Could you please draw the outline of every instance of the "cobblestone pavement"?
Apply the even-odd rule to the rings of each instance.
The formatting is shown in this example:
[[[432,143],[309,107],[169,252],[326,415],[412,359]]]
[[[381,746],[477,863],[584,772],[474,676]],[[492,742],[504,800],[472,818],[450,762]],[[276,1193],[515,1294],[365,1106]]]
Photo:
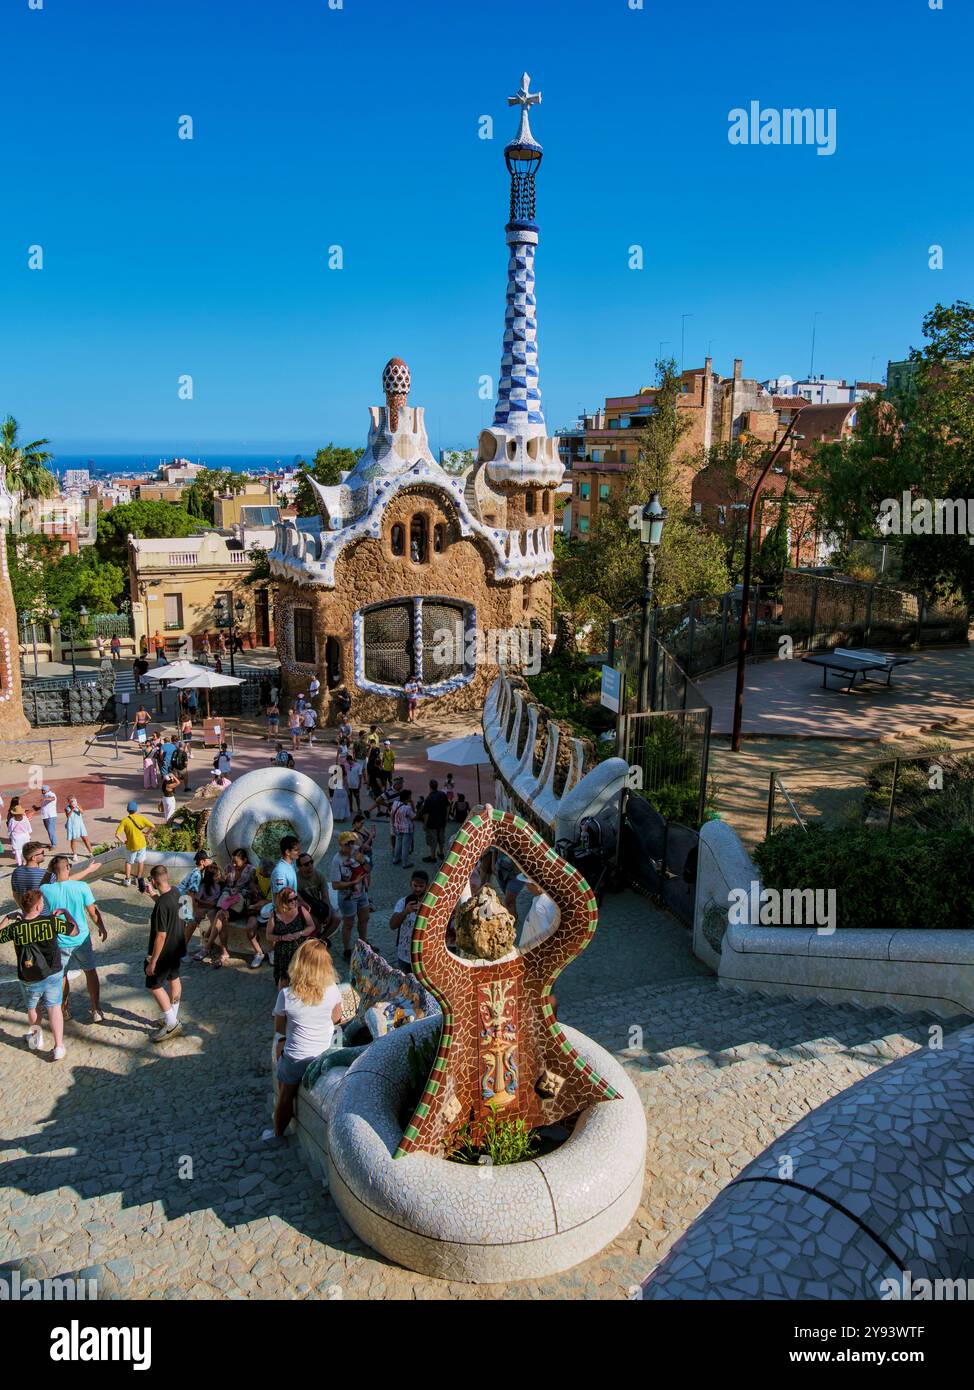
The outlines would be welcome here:
[[[96,1266],[102,1296],[190,1298],[625,1298],[725,1183],[765,1146],[819,1103],[883,1063],[913,1049],[925,1035],[926,1020],[888,1012],[724,993],[691,955],[685,930],[646,901],[628,893],[607,899],[594,943],[559,981],[560,1015],[620,1057],[645,1102],[649,1139],[644,1202],[627,1231],[598,1257],[563,1275],[535,1284],[482,1287],[435,1282],[388,1264],[354,1239],[325,1191],[304,1170],[294,1141],[270,1153],[258,1140],[269,1110],[268,1051],[274,990],[267,968],[251,972],[241,958],[222,971],[186,963],[182,1036],[161,1048],[149,1042],[157,1018],[140,979],[148,911],[137,893],[106,882],[95,889],[109,920],[110,938],[99,950],[107,1023],[92,1025],[80,976],[64,1061],[28,1052],[22,1038],[25,1022],[7,948],[0,971],[0,1063],[4,1114],[0,1159],[0,1262],[28,1260],[32,1273],[62,1274]],[[403,880],[390,868],[383,827],[375,883],[374,941],[381,948],[392,940],[385,921]]]

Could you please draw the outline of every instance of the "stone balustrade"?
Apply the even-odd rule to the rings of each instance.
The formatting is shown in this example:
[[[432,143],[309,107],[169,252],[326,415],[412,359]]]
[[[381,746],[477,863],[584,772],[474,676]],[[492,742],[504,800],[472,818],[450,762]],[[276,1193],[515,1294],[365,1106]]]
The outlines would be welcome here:
[[[621,758],[610,758],[586,772],[583,740],[566,734],[562,726],[545,716],[540,706],[514,685],[503,669],[488,693],[483,712],[484,744],[495,771],[494,805],[523,814],[552,844],[562,839],[575,841],[582,817],[607,812],[616,813],[629,765]],[[540,732],[545,737],[544,752],[539,770],[535,772],[535,750]]]

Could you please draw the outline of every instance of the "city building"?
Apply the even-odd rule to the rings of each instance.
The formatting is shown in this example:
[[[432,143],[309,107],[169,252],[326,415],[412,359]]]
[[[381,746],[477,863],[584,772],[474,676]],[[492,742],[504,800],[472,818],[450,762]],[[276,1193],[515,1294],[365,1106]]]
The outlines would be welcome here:
[[[462,477],[445,472],[429,451],[422,407],[407,405],[411,374],[402,359],[392,357],[382,373],[385,406],[371,406],[368,443],[353,471],[336,487],[313,484],[320,516],[280,522],[269,560],[277,585],[275,624],[287,695],[300,691],[316,673],[326,688],[349,687],[355,720],[396,718],[403,713],[405,685],[415,678],[422,682],[422,712],[481,707],[513,630],[537,628],[539,640],[550,632],[554,491],[563,476],[556,440],[547,435],[539,388],[534,262],[539,230],[535,218],[535,176],[543,154],[529,127],[529,108],[538,101],[524,74],[521,90],[509,101],[521,108],[520,131],[504,151],[510,178],[510,214],[505,231],[509,252],[505,330],[493,425],[480,432],[475,463]]]
[[[226,529],[240,524],[251,527],[273,527],[281,518],[281,504],[272,483],[266,481],[248,480],[241,491],[214,496],[214,523],[217,528]]]
[[[192,482],[202,470],[203,465],[193,463],[186,459],[178,458],[168,463],[161,464],[159,470],[159,479],[169,484],[187,484]]]
[[[63,472],[62,486],[64,493],[80,492],[87,492],[91,483],[90,471],[86,469],[68,469]]]
[[[787,376],[771,379],[763,383],[765,390],[778,397],[797,396],[812,404],[854,404],[883,393],[885,384],[878,382],[857,381],[850,384],[844,379],[829,379],[822,375],[795,381]]]
[[[191,537],[152,539],[128,538],[129,584],[135,639],[150,638],[158,631],[164,636],[168,653],[180,651],[187,636],[200,640],[207,632],[212,638],[217,632],[217,599],[227,604],[242,601],[245,609],[238,625],[248,645],[271,646],[274,638],[269,589],[242,584],[253,564],[249,550],[256,545],[266,550],[273,543],[274,531],[266,528],[242,528],[234,535],[223,535],[213,529]]]

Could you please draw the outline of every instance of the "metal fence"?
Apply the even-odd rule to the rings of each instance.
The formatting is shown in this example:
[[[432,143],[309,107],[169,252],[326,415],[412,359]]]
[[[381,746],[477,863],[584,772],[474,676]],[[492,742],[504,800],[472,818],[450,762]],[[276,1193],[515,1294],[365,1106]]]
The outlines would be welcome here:
[[[108,670],[91,679],[64,677],[42,678],[24,678],[22,684],[22,701],[25,714],[33,727],[52,727],[109,724],[115,723],[114,674]]]

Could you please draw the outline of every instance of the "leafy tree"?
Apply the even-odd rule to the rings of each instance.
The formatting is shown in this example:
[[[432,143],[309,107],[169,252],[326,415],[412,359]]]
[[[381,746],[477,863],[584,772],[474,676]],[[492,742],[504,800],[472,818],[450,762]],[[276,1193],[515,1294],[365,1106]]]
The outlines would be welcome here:
[[[26,611],[39,618],[57,609],[62,617],[77,619],[83,606],[92,614],[114,613],[126,586],[126,571],[113,563],[100,561],[91,547],[85,547],[76,555],[62,555],[62,543],[58,538],[41,534],[7,538],[8,564],[17,612]]]
[[[248,554],[251,560],[251,568],[244,577],[242,582],[247,586],[262,585],[269,583],[273,577],[270,569],[268,553],[265,549],[255,544],[249,549]]]
[[[730,581],[721,540],[702,529],[688,513],[678,488],[675,457],[678,446],[691,424],[679,407],[681,380],[673,360],[657,362],[659,381],[654,397],[654,412],[637,438],[637,458],[619,495],[602,510],[582,563],[575,563],[565,575],[562,587],[569,601],[595,596],[616,615],[641,593],[642,552],[638,530],[631,523],[653,492],[658,492],[669,513],[657,559],[653,598],[660,605],[727,590]]]
[[[5,481],[9,492],[27,498],[49,498],[57,495],[59,491],[58,480],[47,466],[53,460],[53,454],[42,447],[50,441],[43,439],[21,444],[17,442],[18,424],[12,416],[7,416],[0,424],[0,475]]]
[[[299,516],[317,515],[318,511],[316,496],[307,478],[312,477],[323,486],[336,486],[341,480],[341,473],[353,469],[359,458],[358,451],[329,444],[317,450],[312,466],[301,469],[296,494],[296,505]]]
[[[214,523],[214,499],[216,495],[235,494],[243,491],[248,480],[241,474],[225,469],[221,470],[201,469],[192,483],[184,490],[182,504],[185,510],[191,515],[211,525]]]
[[[791,490],[791,479],[787,478],[775,519],[761,543],[755,568],[759,579],[764,583],[778,587],[782,584],[784,571],[789,562],[789,548],[788,537]]]
[[[441,460],[441,467],[448,473],[455,476],[461,475],[470,469],[475,461],[475,455],[473,450],[454,450],[444,451]]]
[[[137,501],[116,506],[99,513],[94,551],[100,561],[117,565],[127,572],[128,566],[128,552],[127,539],[129,535],[142,539],[191,536],[207,529],[201,521],[176,504],[162,501]]]

